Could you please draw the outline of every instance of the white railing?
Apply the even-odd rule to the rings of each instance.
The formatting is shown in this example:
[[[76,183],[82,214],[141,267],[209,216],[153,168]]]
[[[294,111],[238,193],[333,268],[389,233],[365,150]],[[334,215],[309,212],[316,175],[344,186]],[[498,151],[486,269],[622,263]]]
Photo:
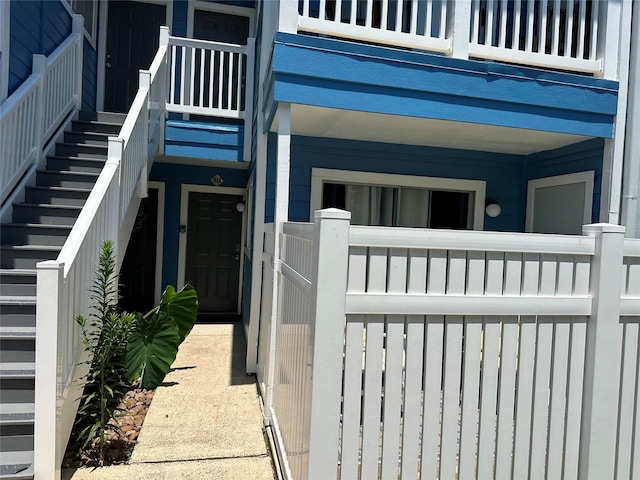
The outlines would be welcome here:
[[[0,107],[0,195],[0,203],[4,202],[27,170],[40,160],[43,148],[71,111],[81,106],[82,78],[82,17],[74,15],[72,34],[48,57],[41,55],[33,55],[33,72],[29,77]]]
[[[448,53],[451,49],[451,40],[446,28],[449,20],[448,4],[446,0],[395,1],[353,0],[349,1],[335,0],[302,0],[300,3],[298,24],[301,31],[329,34],[359,40],[376,42],[412,48],[419,48]]]
[[[596,478],[633,477],[639,468],[633,448],[637,445],[638,365],[640,310],[640,240],[624,240],[622,226],[586,225],[585,236],[567,236],[368,227],[350,227],[344,211],[317,211],[315,225],[283,224],[280,253],[279,294],[275,349],[269,361],[274,363],[272,410],[272,424],[288,478]]]
[[[640,395],[637,384],[640,373],[638,362],[640,355],[640,240],[625,239],[622,275],[622,300],[619,332],[621,341],[620,354],[620,378],[617,433],[616,442],[616,478],[635,478],[640,470],[640,457],[637,452],[640,439]]]
[[[250,159],[251,151],[254,68],[255,60],[255,38],[247,38],[247,45],[235,45],[199,40],[174,37],[170,37],[169,91],[166,106],[167,111],[235,119],[242,119],[244,124],[244,138],[243,155],[245,162]]]
[[[246,101],[246,92],[252,92],[254,53],[254,39],[250,38],[247,45],[235,45],[175,37],[170,37],[171,56],[169,97],[167,103],[167,110],[176,112],[209,115],[227,118],[251,119],[251,101]]]
[[[480,58],[601,75],[605,73],[605,55],[614,57],[607,61],[615,61],[619,49],[617,36],[622,21],[619,2],[599,2],[588,0],[563,1],[557,0],[357,0],[281,0],[279,31],[291,32],[309,32],[362,41],[444,53],[459,58]]]
[[[503,1],[495,0],[482,1],[472,0],[472,23],[469,55],[474,56],[525,64],[560,68],[591,73],[602,71],[602,62],[596,55],[600,31],[599,24],[599,7],[602,2],[593,2],[585,0],[564,2],[553,0],[540,0],[536,1],[518,0]]]
[[[164,82],[162,72],[166,72],[169,30],[162,26],[160,37],[160,47],[152,64],[151,71],[140,71],[140,88],[118,136],[109,138],[108,159],[57,259],[39,263],[37,268],[36,345],[36,365],[34,465],[36,478],[59,478],[62,459],[77,409],[82,375],[87,370],[80,363],[86,355],[80,345],[80,333],[73,318],[80,314],[88,317],[90,304],[88,289],[92,283],[101,245],[106,239],[116,241],[129,235],[122,232],[133,227],[130,222],[132,200],[137,191],[141,195],[146,194],[147,169],[155,151],[148,144],[150,124],[157,127],[164,118],[164,109],[153,104],[150,109],[150,93],[157,90],[156,82]],[[121,258],[124,252],[120,251],[116,255]]]

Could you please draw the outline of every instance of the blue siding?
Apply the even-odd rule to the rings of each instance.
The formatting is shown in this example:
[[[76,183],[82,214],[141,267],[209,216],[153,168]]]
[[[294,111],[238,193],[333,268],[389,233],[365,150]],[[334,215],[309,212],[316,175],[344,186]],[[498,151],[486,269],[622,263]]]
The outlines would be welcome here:
[[[311,171],[313,167],[356,171],[486,181],[486,198],[495,200],[502,206],[502,214],[496,218],[484,217],[484,230],[515,231],[524,231],[526,207],[527,181],[532,179],[591,170],[595,170],[593,221],[598,219],[602,175],[603,139],[594,139],[557,149],[521,156],[462,150],[307,137],[293,137],[291,151],[290,190],[289,212],[291,221],[309,221],[311,181]],[[266,205],[265,222],[272,222],[275,199],[275,162],[277,145],[275,135],[271,135],[268,148]]]
[[[165,199],[162,274],[162,281],[163,285],[171,284],[176,286],[178,273],[178,251],[180,216],[181,188],[182,184],[205,185],[211,186],[210,179],[218,173],[224,180],[223,187],[231,187],[246,188],[248,173],[246,169],[228,169],[217,167],[205,167],[189,165],[162,163],[155,162],[149,175],[151,181],[165,182]]]
[[[188,4],[188,0],[173,0],[173,21],[171,29],[171,34],[175,36],[183,37],[187,37],[187,24]]]
[[[31,73],[32,69],[32,54],[48,55],[71,34],[71,17],[60,1],[27,1],[11,0],[10,13],[10,48],[8,93],[10,96]]]
[[[84,38],[83,51],[83,75],[82,98],[82,110],[96,110],[97,73],[97,53],[86,38]]]
[[[595,172],[594,181],[592,221],[599,222],[602,176],[602,170],[604,143],[603,139],[594,139],[566,147],[537,153],[527,156],[525,163],[525,181],[541,178],[593,170]]]
[[[502,214],[494,219],[485,217],[485,230],[520,231],[524,223],[523,211],[520,207],[524,201],[523,193],[522,156],[450,149],[307,137],[293,137],[291,152],[290,219],[294,221],[309,221],[311,171],[313,167],[406,175],[481,180],[486,182],[486,196],[498,201],[503,207]],[[265,221],[272,222],[275,197],[275,165],[276,143],[273,136],[269,143],[267,179],[267,203]]]
[[[278,33],[273,60],[274,83],[272,97],[266,98],[263,107],[269,117],[271,101],[296,103],[342,109],[468,122],[611,138],[617,103],[617,82],[493,63],[454,59],[420,52],[410,52],[328,39]],[[266,90],[272,90],[268,80]]]
[[[166,121],[165,140],[165,155],[238,162],[243,160],[244,125],[224,123],[219,119],[217,123],[210,123],[176,120],[170,120]]]

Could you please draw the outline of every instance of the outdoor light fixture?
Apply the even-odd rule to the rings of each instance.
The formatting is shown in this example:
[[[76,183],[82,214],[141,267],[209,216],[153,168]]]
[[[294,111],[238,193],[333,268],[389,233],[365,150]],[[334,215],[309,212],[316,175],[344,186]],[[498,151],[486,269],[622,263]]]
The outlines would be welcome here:
[[[236,210],[241,213],[244,212],[245,208],[245,204],[241,202],[240,202],[236,204]]]
[[[497,201],[493,200],[487,200],[486,205],[485,211],[487,215],[488,216],[492,218],[498,217],[501,213],[501,208]]]

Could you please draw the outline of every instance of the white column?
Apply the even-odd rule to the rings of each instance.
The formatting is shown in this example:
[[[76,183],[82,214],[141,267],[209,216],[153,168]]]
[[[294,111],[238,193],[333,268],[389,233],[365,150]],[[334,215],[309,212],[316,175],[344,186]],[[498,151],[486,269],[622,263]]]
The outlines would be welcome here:
[[[289,103],[280,103],[277,112],[278,123],[277,140],[276,183],[274,221],[275,224],[288,221],[289,186],[290,166],[291,132],[291,108]],[[276,252],[278,243],[276,240]]]
[[[81,110],[82,104],[82,95],[83,73],[83,54],[84,32],[84,18],[80,15],[77,14],[72,16],[72,32],[79,35],[79,40],[77,44],[76,57],[76,108]]]
[[[312,310],[313,320],[311,337],[313,342],[312,384],[308,478],[322,480],[336,478],[337,470],[341,394],[342,386],[342,369],[345,323],[345,312],[349,249],[350,212],[334,209],[315,211],[315,238],[313,262],[314,266],[313,284],[314,298]]]
[[[640,79],[640,3],[634,2],[633,9],[631,43],[629,70],[629,78],[627,110],[625,148],[624,153],[623,184],[623,194],[621,216],[621,222],[626,228],[626,234],[630,237],[640,237],[640,211],[638,207],[638,199],[640,184],[640,136],[636,133],[640,127],[640,91],[638,83]]]
[[[587,330],[582,415],[578,478],[591,479],[613,478],[615,453],[615,441],[617,421],[617,403],[619,354],[620,304],[623,250],[624,246],[624,227],[610,224],[593,224],[583,226],[583,234],[595,238],[596,246],[591,268],[590,282],[593,301],[591,316],[588,321]]]
[[[145,148],[144,162],[140,173],[139,196],[141,198],[148,198],[148,177],[149,173],[148,169],[149,161],[148,143],[149,139],[149,122],[150,100],[151,72],[148,70],[139,69],[139,90],[143,90],[147,92],[145,106],[144,104],[142,114],[144,119],[142,136],[146,141],[147,145]],[[144,110],[146,110],[146,114],[144,114]]]
[[[64,264],[53,261],[45,261],[37,264],[36,342],[35,363],[36,367],[35,398],[34,463],[34,480],[60,480],[61,468],[56,450],[60,443],[58,419],[58,386],[60,379],[58,378],[59,320],[60,305],[64,279]],[[63,320],[72,322],[73,318]]]
[[[253,115],[254,83],[254,69],[256,61],[255,50],[255,38],[248,38],[246,50],[247,54],[246,82],[245,89],[244,133],[243,154],[243,160],[248,163],[251,159],[252,147],[251,143],[252,137]]]
[[[279,14],[278,31],[288,33],[297,33],[298,15],[298,0],[280,0],[279,5]]]
[[[165,98],[169,91],[170,61],[169,60],[170,56],[169,45],[170,29],[166,26],[160,26],[159,48],[165,49],[164,66],[159,69],[165,73],[164,78],[160,79],[162,83],[162,92],[164,92]],[[165,137],[166,117],[167,113],[166,108],[166,101],[162,99],[162,108],[159,120],[158,137],[158,154],[164,154],[165,150]]]
[[[469,55],[469,40],[471,25],[471,1],[458,1],[453,2],[453,28],[448,32],[452,41],[452,57],[464,59],[468,59]]]
[[[598,53],[599,57],[604,59],[603,72],[605,78],[619,81],[617,109],[614,125],[614,138],[605,140],[604,149],[600,217],[600,221],[616,224],[620,223],[620,210],[622,198],[622,184],[624,149],[624,135],[626,124],[627,95],[629,76],[629,59],[631,28],[632,2],[622,2],[618,0],[612,0],[608,2],[597,2],[603,15],[602,21],[606,26],[605,32],[606,36],[600,38]]]

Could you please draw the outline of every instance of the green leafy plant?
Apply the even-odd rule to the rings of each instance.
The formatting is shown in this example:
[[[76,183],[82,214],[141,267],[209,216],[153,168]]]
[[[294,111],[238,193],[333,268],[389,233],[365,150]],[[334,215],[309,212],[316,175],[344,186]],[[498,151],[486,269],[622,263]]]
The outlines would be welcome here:
[[[168,286],[162,296],[160,304],[144,315],[136,314],[135,319],[128,338],[125,359],[127,377],[130,381],[140,377],[142,388],[152,389],[160,385],[169,371],[178,351],[179,346],[191,330],[197,318],[198,305],[197,294],[191,285],[187,284],[181,290],[176,292],[173,286]]]
[[[83,335],[82,342],[92,358],[87,362],[91,368],[85,379],[85,385],[76,417],[76,427],[79,431],[77,439],[85,448],[97,437],[98,464],[103,466],[105,459],[105,436],[107,432],[119,429],[116,419],[124,388],[127,384],[123,359],[126,349],[127,338],[134,321],[134,314],[117,313],[117,277],[115,273],[115,261],[113,257],[113,242],[105,241],[102,246],[94,281],[90,288],[91,312],[87,320],[81,315],[76,316],[76,321],[80,327]]]

